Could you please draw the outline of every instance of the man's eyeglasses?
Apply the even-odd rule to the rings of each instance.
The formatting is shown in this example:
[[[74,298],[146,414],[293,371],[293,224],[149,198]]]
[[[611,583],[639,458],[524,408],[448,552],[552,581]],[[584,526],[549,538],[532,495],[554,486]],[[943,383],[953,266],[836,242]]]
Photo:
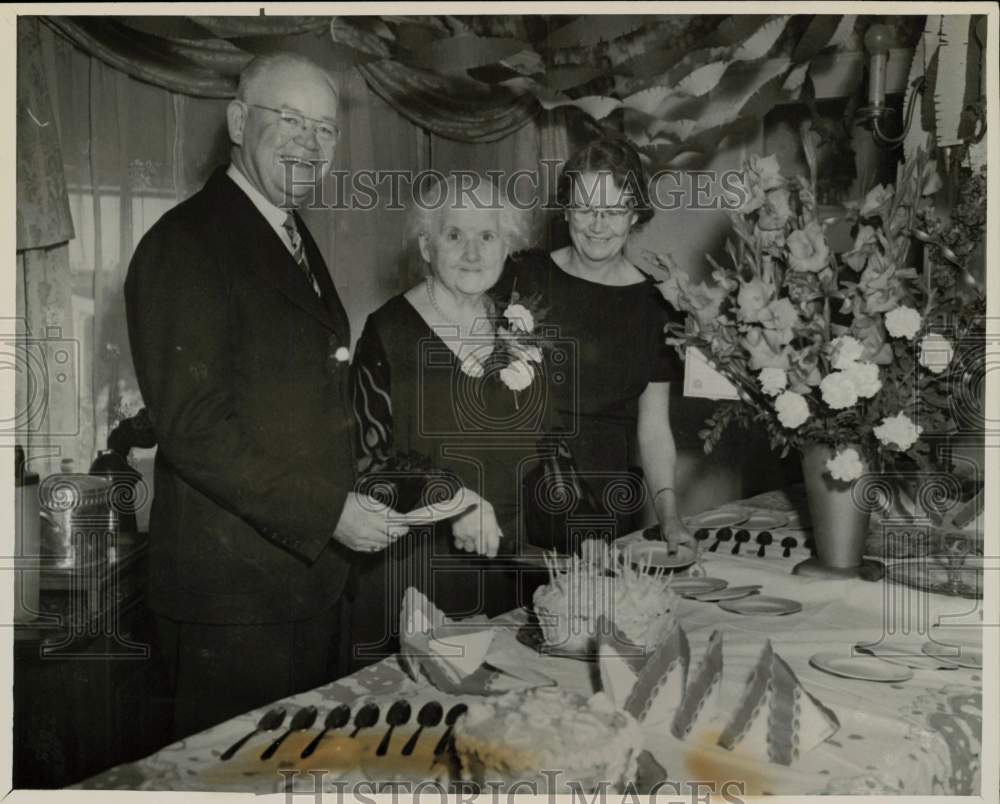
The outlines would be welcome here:
[[[300,135],[308,130],[308,124],[310,124],[318,140],[325,144],[336,144],[339,140],[341,133],[340,128],[332,123],[307,117],[296,111],[269,107],[257,104],[246,104],[251,107],[272,112],[279,115],[278,123],[284,129],[294,136]]]
[[[626,217],[634,210],[628,206],[623,206],[599,208],[582,206],[573,206],[569,208],[569,212],[576,221],[587,224],[591,223],[599,216],[612,225],[619,224],[625,221]]]

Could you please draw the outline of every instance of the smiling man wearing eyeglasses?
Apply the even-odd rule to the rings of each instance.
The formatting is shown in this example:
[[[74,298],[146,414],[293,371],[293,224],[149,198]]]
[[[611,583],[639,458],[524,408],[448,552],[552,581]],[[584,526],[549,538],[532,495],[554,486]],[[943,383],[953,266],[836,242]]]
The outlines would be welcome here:
[[[238,93],[226,110],[232,163],[217,170],[202,190],[164,215],[141,241],[131,261],[125,289],[130,340],[137,378],[158,439],[149,553],[149,603],[156,625],[156,646],[173,712],[175,740],[282,697],[331,681],[342,668],[342,596],[353,554],[384,549],[401,532],[386,526],[390,512],[353,492],[352,417],[347,402],[349,323],[321,253],[295,210],[308,201],[330,167],[338,138],[338,94],[330,75],[302,57],[277,53],[254,60],[241,77]]]

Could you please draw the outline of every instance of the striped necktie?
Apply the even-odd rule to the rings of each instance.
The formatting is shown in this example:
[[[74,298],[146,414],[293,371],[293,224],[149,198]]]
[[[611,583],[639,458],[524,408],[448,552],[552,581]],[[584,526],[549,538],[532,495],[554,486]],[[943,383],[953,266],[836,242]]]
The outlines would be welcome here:
[[[292,255],[296,263],[310,282],[314,291],[317,296],[321,296],[320,287],[310,268],[304,247],[303,241],[298,231],[293,215],[289,212],[283,224],[283,227],[288,235],[292,248]]]

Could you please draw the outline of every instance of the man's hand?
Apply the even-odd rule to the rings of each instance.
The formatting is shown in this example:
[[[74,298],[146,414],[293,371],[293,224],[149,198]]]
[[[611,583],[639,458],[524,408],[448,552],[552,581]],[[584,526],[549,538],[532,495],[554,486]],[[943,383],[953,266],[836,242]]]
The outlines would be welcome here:
[[[384,549],[409,530],[409,525],[399,522],[401,515],[372,497],[351,492],[348,496],[333,535],[334,539],[354,551],[368,553],[380,551]]]
[[[462,494],[463,505],[467,502],[474,502],[475,506],[453,520],[452,530],[456,548],[468,552],[478,553],[492,558],[496,556],[503,535],[495,516],[493,506],[487,501],[468,489],[463,489]]]

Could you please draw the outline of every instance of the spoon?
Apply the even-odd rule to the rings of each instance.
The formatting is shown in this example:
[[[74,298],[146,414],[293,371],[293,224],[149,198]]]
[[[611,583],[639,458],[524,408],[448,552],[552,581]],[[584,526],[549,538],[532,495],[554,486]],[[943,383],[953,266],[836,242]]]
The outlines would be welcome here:
[[[722,527],[716,533],[716,540],[709,549],[710,552],[716,552],[722,542],[729,541],[732,537],[732,530],[727,527]]]
[[[325,735],[327,731],[341,728],[349,722],[351,711],[349,706],[342,704],[336,707],[328,713],[324,723],[324,727],[302,752],[301,758],[306,758],[314,753],[320,742]]]
[[[791,554],[792,549],[798,546],[798,540],[790,536],[782,539],[780,543],[780,547],[784,548],[783,553],[783,558],[789,558]]]
[[[359,709],[354,721],[355,728],[349,737],[354,738],[362,729],[370,727],[376,724],[379,718],[380,712],[379,707],[374,703],[367,703]]]
[[[445,721],[447,728],[437,744],[434,751],[435,756],[441,754],[447,747],[451,738],[453,726],[457,719],[467,711],[467,705],[459,703],[452,707],[447,714]]]
[[[760,546],[757,552],[757,557],[764,557],[765,555],[766,547],[772,543],[773,539],[772,534],[768,531],[762,531],[756,536],[756,541]]]
[[[735,555],[739,554],[741,545],[750,541],[751,539],[751,535],[749,531],[744,529],[739,529],[735,535],[735,543],[731,553]]]
[[[376,756],[383,756],[387,753],[392,734],[395,727],[403,725],[409,721],[411,714],[411,708],[409,703],[405,700],[395,701],[390,708],[386,717],[386,721],[389,727],[376,750]]]
[[[271,731],[279,728],[285,717],[286,711],[282,708],[276,708],[268,711],[261,717],[255,729],[234,744],[221,755],[220,759],[225,761],[231,758],[247,741],[260,732]]]
[[[443,708],[439,702],[432,701],[427,703],[419,710],[417,718],[419,726],[404,746],[401,752],[402,755],[407,756],[412,754],[421,733],[425,727],[433,728],[441,722],[443,715]]]
[[[301,709],[294,715],[288,729],[284,733],[274,740],[268,748],[262,753],[260,759],[265,760],[271,758],[283,742],[292,732],[305,730],[310,728],[314,724],[317,717],[317,710],[315,706],[309,706]]]

